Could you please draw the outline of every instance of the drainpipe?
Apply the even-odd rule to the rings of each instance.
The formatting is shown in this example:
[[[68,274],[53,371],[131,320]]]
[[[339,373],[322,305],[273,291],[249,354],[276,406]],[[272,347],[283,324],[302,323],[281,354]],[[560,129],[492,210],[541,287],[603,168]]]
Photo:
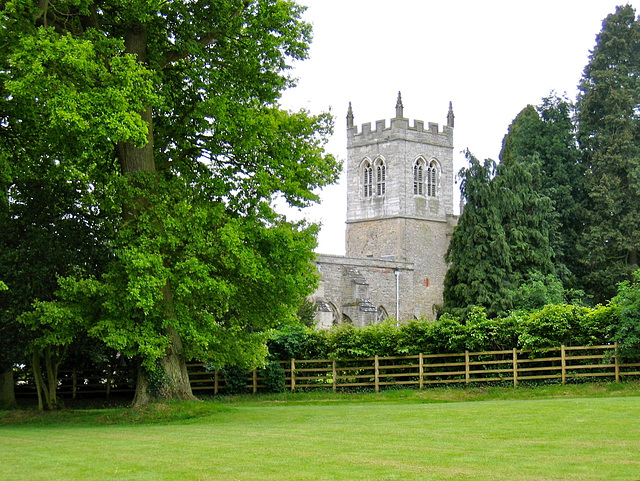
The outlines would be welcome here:
[[[399,269],[395,269],[396,287],[396,327],[400,326],[399,325]]]

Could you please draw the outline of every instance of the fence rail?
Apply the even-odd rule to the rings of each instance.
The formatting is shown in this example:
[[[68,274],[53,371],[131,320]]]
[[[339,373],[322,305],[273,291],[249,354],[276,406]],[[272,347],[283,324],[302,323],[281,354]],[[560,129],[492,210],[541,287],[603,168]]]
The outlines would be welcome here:
[[[536,350],[512,350],[447,354],[422,354],[410,356],[378,357],[334,360],[324,359],[283,361],[286,389],[293,391],[301,389],[307,390],[323,388],[335,391],[364,387],[373,388],[376,392],[387,386],[417,386],[420,390],[430,386],[455,384],[508,383],[517,386],[519,382],[555,380],[563,384],[572,379],[603,378],[618,382],[627,377],[640,376],[640,363],[620,363],[617,345],[601,345],[553,348]],[[246,386],[248,391],[257,392],[265,388],[264,379],[257,369],[248,374]],[[196,390],[209,390],[216,394],[225,390],[225,383],[222,378],[214,382],[201,379]]]
[[[421,354],[409,356],[379,357],[334,360],[330,359],[294,360],[280,362],[285,372],[285,388],[292,391],[316,389],[347,390],[355,388],[372,388],[377,392],[388,386],[414,386],[420,389],[437,385],[495,383],[508,383],[516,387],[520,382],[554,380],[564,384],[571,379],[600,378],[619,381],[626,377],[640,376],[640,363],[619,363],[618,345],[600,345],[556,348],[535,350],[512,350],[445,354]],[[98,394],[133,393],[136,378],[132,372],[115,369],[90,371],[60,371],[59,394],[71,394],[74,398],[79,394]],[[202,363],[187,365],[193,392],[216,394],[227,391],[226,381],[218,370],[208,370]],[[246,390],[255,393],[267,388],[260,370],[247,371]],[[24,371],[17,379],[17,391],[25,393],[33,392],[33,382]]]

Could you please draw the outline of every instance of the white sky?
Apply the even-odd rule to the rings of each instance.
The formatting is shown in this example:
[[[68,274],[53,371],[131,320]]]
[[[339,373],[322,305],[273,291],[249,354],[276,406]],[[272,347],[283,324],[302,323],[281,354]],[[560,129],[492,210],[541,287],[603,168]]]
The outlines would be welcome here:
[[[552,91],[575,100],[578,83],[605,17],[625,1],[621,0],[403,0],[297,0],[308,7],[305,17],[315,28],[309,59],[296,65],[293,75],[298,78],[298,86],[283,95],[282,106],[292,110],[306,109],[314,113],[330,110],[336,117],[335,130],[327,149],[343,162],[346,158],[346,115],[348,103],[352,102],[356,125],[394,117],[398,90],[402,92],[405,118],[445,124],[450,100],[455,114],[454,155],[456,172],[466,164],[461,152],[467,148],[479,159],[492,158],[497,161],[502,139],[515,116],[528,104],[536,105]],[[317,253],[343,254],[346,213],[346,194],[344,171],[340,183],[322,190],[322,204],[304,210],[303,216],[322,225]],[[639,11],[640,0],[628,2]]]

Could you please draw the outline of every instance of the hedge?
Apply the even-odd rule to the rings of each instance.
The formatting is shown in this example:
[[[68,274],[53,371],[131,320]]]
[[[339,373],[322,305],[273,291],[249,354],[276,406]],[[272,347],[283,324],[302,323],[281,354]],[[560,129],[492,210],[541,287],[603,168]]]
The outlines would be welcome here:
[[[376,356],[393,356],[471,351],[475,352],[511,349],[538,349],[547,347],[591,345],[601,345],[616,342],[625,345],[625,339],[620,338],[621,324],[619,317],[620,306],[613,302],[608,305],[590,308],[574,305],[548,305],[533,311],[515,311],[504,317],[488,318],[483,308],[473,308],[466,320],[446,314],[436,321],[424,320],[415,320],[396,326],[392,320],[361,328],[357,328],[350,325],[340,325],[328,330],[320,331],[300,326],[275,331],[268,342],[269,353],[272,360],[306,359],[323,358],[333,359],[362,358]]]

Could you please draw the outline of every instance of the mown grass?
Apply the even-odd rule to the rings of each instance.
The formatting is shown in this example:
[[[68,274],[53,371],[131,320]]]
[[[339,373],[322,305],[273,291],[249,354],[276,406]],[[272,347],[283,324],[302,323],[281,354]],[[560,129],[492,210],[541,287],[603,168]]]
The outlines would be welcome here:
[[[42,414],[22,411],[0,412],[0,480],[88,479],[155,480],[525,480],[640,480],[640,383],[609,384],[602,383],[571,386],[546,386],[535,388],[434,389],[422,391],[388,391],[378,394],[309,393],[221,398],[206,402],[154,404],[143,410],[119,409],[66,411]]]

